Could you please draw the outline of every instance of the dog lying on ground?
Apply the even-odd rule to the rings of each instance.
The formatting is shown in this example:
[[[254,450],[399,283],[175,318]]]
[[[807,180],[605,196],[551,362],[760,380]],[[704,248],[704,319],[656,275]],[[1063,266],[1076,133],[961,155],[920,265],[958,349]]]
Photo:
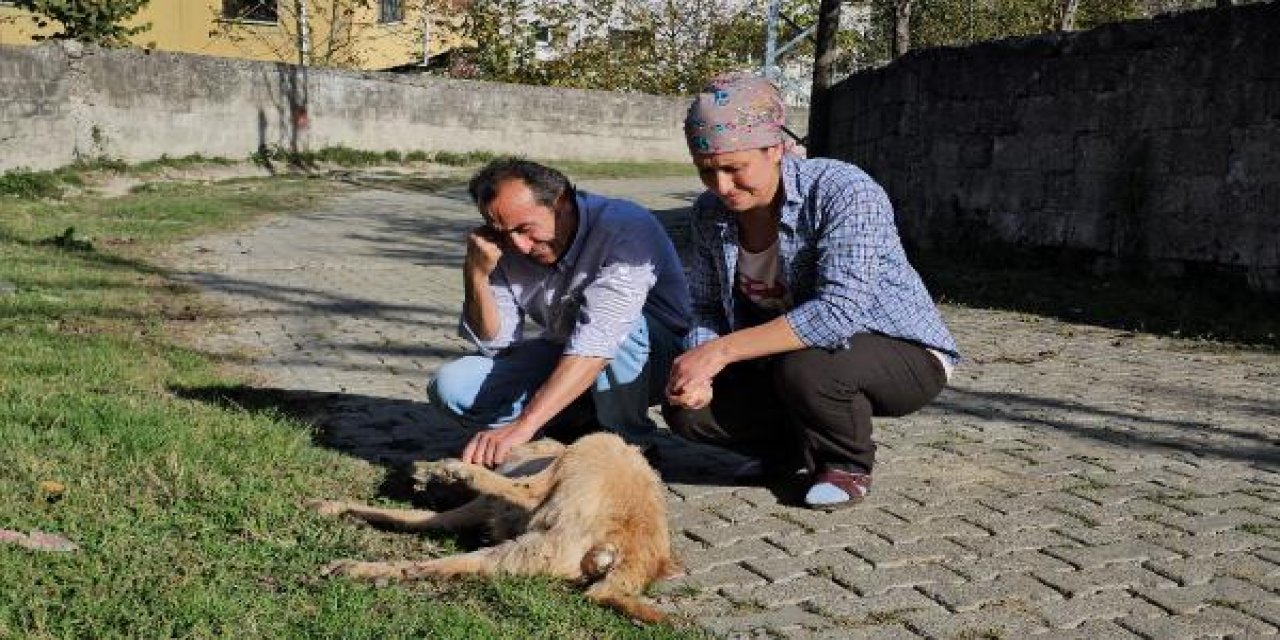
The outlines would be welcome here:
[[[681,570],[671,552],[662,483],[639,451],[611,433],[595,433],[583,437],[566,447],[552,440],[539,440],[513,449],[505,466],[514,478],[454,459],[418,464],[417,479],[465,483],[479,495],[459,508],[443,512],[378,508],[356,503],[325,501],[313,503],[312,508],[326,515],[350,515],[375,524],[413,531],[462,529],[485,526],[494,545],[473,552],[431,560],[384,562],[338,561],[327,566],[324,573],[378,580],[414,580],[433,576],[492,575],[497,573],[550,575],[589,584],[585,596],[641,622],[657,622],[665,615],[639,597],[650,583],[679,574]]]

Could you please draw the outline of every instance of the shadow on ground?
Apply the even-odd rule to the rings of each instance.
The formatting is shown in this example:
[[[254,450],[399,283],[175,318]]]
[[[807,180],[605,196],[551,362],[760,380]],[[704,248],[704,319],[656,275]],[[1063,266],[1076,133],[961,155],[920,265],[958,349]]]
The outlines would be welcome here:
[[[1238,275],[1188,268],[1182,275],[1161,277],[1133,268],[1117,268],[1113,274],[1097,275],[1089,267],[1094,258],[1072,252],[1047,249],[1036,253],[1015,249],[981,249],[972,251],[912,252],[912,260],[937,300],[951,304],[1023,312],[1109,328],[1185,338],[1203,338],[1263,350],[1280,350],[1280,296],[1250,291]]]

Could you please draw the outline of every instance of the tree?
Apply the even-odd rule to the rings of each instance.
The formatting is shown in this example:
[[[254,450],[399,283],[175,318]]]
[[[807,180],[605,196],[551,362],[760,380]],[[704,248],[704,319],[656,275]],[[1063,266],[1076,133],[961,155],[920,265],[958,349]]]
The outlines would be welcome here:
[[[364,56],[366,47],[375,38],[396,40],[402,46],[414,48],[425,45],[424,34],[429,27],[428,21],[439,3],[435,0],[403,0],[398,4],[404,17],[422,16],[408,26],[395,29],[370,29],[376,25],[371,21],[362,22],[365,16],[374,15],[379,0],[247,0],[237,3],[219,3],[217,26],[209,35],[254,46],[269,53],[275,59],[300,65],[345,68],[362,68],[367,61]],[[276,28],[264,29],[261,20],[254,20],[254,14],[269,5]],[[239,7],[244,15],[222,15],[223,7]]]
[[[149,23],[130,27],[122,24],[131,18],[147,4],[150,0],[14,0],[15,6],[33,13],[32,19],[41,30],[56,21],[62,29],[49,36],[35,36],[35,39],[71,39],[106,47],[121,47],[130,45],[130,37],[151,28]]]

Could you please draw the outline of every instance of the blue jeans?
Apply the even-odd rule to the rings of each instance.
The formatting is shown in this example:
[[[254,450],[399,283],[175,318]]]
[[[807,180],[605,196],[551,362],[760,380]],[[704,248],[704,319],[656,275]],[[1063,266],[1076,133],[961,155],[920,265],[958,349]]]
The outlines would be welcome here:
[[[565,345],[547,340],[535,339],[516,343],[492,357],[478,354],[464,357],[442,366],[428,386],[428,395],[432,404],[444,410],[465,426],[479,428],[503,426],[516,419],[535,392],[545,383],[561,357]],[[672,362],[679,351],[680,339],[659,322],[644,315],[596,379],[590,391],[596,419],[602,428],[617,433],[630,443],[643,446],[652,440],[656,426],[648,414],[648,408],[661,402]]]

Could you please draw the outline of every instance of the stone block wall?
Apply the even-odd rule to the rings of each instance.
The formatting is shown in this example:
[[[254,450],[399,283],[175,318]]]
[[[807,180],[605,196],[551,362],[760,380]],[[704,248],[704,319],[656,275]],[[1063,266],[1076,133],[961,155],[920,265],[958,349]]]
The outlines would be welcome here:
[[[1204,11],[1106,26],[1089,31],[1006,40],[962,48],[943,48],[914,52],[886,67],[854,75],[835,88],[831,127],[833,155],[860,165],[884,184],[896,206],[904,237],[920,247],[971,248],[999,245],[1080,251],[1099,257],[1098,265],[1135,265],[1168,273],[1203,267],[1244,276],[1254,289],[1280,291],[1280,3]]]
[[[688,160],[681,129],[687,99],[457,80],[420,76],[319,69],[301,70],[289,65],[134,50],[100,50],[77,45],[48,43],[37,47],[0,47],[0,171],[18,167],[41,169],[65,165],[79,158],[106,156],[131,161],[196,154],[242,158],[263,147],[314,149],[339,145],[366,150],[486,151],[552,159]],[[306,127],[298,127],[298,107],[306,105]]]

